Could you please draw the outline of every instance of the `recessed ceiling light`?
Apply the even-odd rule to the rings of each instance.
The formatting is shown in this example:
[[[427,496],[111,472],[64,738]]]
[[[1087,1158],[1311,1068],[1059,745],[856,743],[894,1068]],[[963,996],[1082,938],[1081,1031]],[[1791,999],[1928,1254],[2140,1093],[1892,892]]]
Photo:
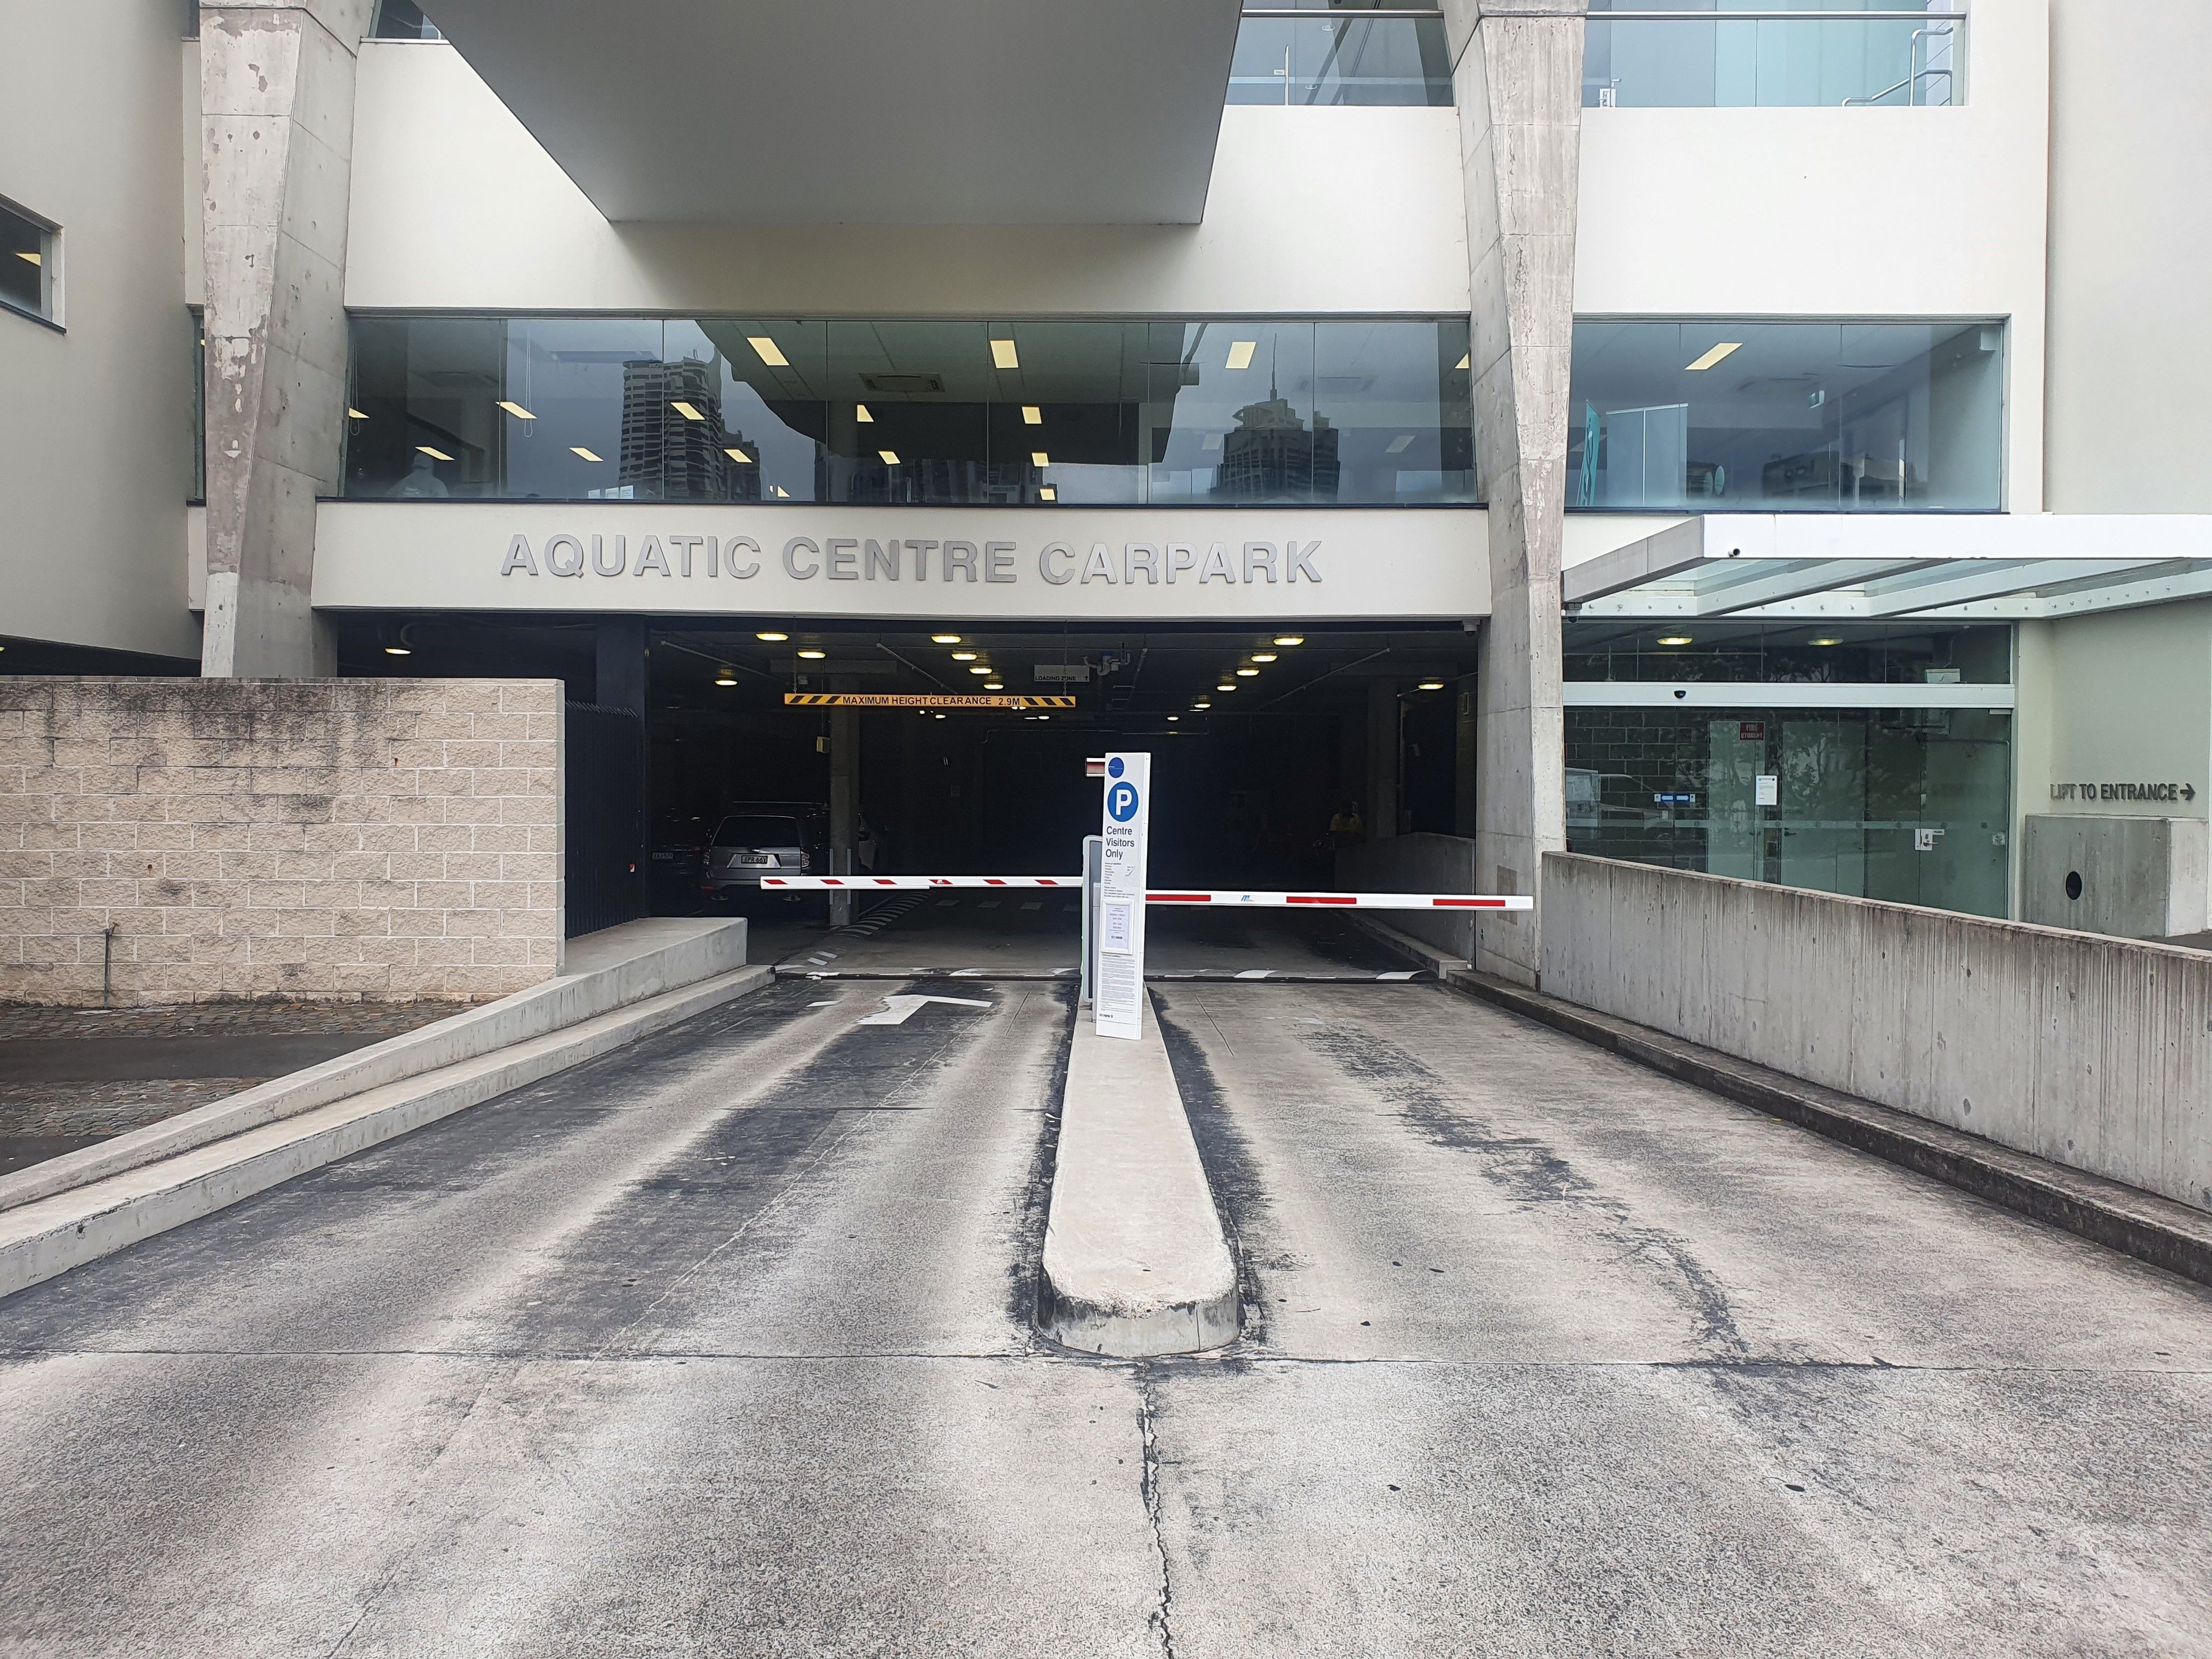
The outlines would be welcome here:
[[[1234,671],[1236,675],[1240,678],[1250,678],[1256,677],[1261,672],[1258,667],[1240,667]]]
[[[971,675],[989,676],[994,671],[987,665],[977,664],[970,666],[969,670]]]
[[[393,645],[384,647],[385,653],[396,656],[405,656],[412,654],[410,648],[401,646]]]
[[[752,458],[738,447],[726,447],[725,453],[732,461],[741,464],[751,464]]]
[[[995,367],[1000,369],[1012,369],[1019,367],[1015,342],[1009,338],[994,338],[990,343]]]
[[[934,718],[938,720],[944,720],[947,718],[946,714],[941,712],[934,714]]]
[[[1042,424],[1042,419],[1041,406],[1026,404],[1022,406],[1022,416],[1025,423],[1035,425]]]
[[[826,659],[826,652],[819,649],[810,648],[799,650],[797,653],[799,658],[807,660],[822,660]]]
[[[1212,706],[1211,702],[1205,700],[1200,700],[1193,702],[1192,708],[1200,711],[1209,709]]]
[[[962,636],[956,633],[941,633],[932,635],[933,642],[941,645],[960,644]]]
[[[369,418],[366,413],[352,407],[349,406],[346,412],[349,418],[357,420],[364,420]]]
[[[42,254],[35,251],[23,251],[18,250],[18,257],[34,265],[42,265]]]
[[[781,499],[790,499],[788,492],[785,488],[779,484],[771,486],[771,491],[773,495]]]
[[[1175,714],[1170,714],[1165,717],[1169,722],[1172,723],[1179,721],[1181,716]]]
[[[498,400],[497,406],[516,418],[525,420],[533,420],[537,418],[533,413],[513,400]]]
[[[1232,681],[1218,684],[1214,689],[1216,692],[1220,693],[1234,692],[1240,688]]]
[[[599,463],[603,460],[600,456],[587,447],[580,446],[572,446],[570,453],[590,463]]]
[[[1425,692],[1439,691],[1444,689],[1444,683],[1437,680],[1431,680],[1419,683],[1419,689]]]
[[[1674,635],[1659,637],[1656,642],[1662,647],[1686,647],[1693,643],[1692,637],[1685,635]]]
[[[1038,720],[1042,722],[1048,722],[1051,717],[1049,714],[1040,714],[1035,717]]]
[[[1005,688],[1003,683],[997,680],[990,680],[986,683],[984,689],[988,691],[1002,691]]]
[[[451,462],[455,459],[450,454],[432,446],[422,445],[417,447],[419,452],[438,461],[444,462]]]
[[[872,423],[875,419],[866,403],[856,404],[856,420],[860,422]]]
[[[684,400],[672,400],[671,405],[679,415],[688,421],[702,422],[706,417],[693,404]]]
[[[1267,664],[1279,660],[1275,653],[1254,653],[1250,660],[1257,664]]]
[[[1239,340],[1231,342],[1224,363],[1225,369],[1242,370],[1249,368],[1256,348],[1256,341]]]
[[[899,457],[895,451],[886,448],[878,450],[879,457],[886,465],[896,465],[900,464]]]
[[[1040,450],[1031,452],[1030,458],[1033,465],[1039,468],[1049,466],[1048,453]]]
[[[1456,371],[1468,371],[1471,369],[1471,352],[1464,354],[1454,367]]]
[[[1401,434],[1393,439],[1385,447],[1385,453],[1390,454],[1400,454],[1407,449],[1413,441],[1412,434]]]
[[[1283,635],[1273,638],[1273,642],[1276,646],[1288,647],[1300,646],[1304,642],[1304,636],[1293,635]]]
[[[1056,487],[1049,485],[1040,486],[1038,494],[1041,500],[1049,501],[1056,501]]]
[[[760,631],[756,635],[757,640],[766,642],[782,642],[787,641],[789,637],[788,633],[779,631]]]
[[[777,368],[788,366],[788,361],[771,336],[747,337],[749,343],[765,365]]]
[[[1686,366],[1686,372],[1700,372],[1710,369],[1741,347],[1741,342],[1723,342],[1716,344],[1710,349]]]
[[[720,687],[729,687],[736,685],[738,682],[732,671],[725,668],[719,670],[714,684]]]
[[[1832,647],[1840,645],[1842,641],[1839,638],[1830,636],[1822,636],[1811,639],[1808,643],[1814,647]]]
[[[951,653],[952,660],[965,663],[976,661],[979,653],[970,651],[962,651]]]

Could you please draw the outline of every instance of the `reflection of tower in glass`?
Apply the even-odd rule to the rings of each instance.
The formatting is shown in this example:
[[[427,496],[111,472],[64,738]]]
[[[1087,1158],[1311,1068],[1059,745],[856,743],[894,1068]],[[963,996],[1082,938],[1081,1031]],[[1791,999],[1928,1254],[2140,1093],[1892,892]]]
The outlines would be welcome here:
[[[724,451],[731,444],[754,453],[725,433],[714,366],[696,361],[665,362],[644,359],[623,364],[623,399],[618,480],[641,498],[672,500],[726,500],[734,465]],[[759,491],[757,465],[750,468],[754,499]],[[700,418],[690,418],[678,404],[694,410]]]
[[[1223,498],[1239,501],[1295,500],[1334,500],[1339,489],[1339,434],[1324,416],[1316,414],[1309,432],[1287,400],[1273,394],[1269,399],[1244,406],[1237,411],[1237,427],[1224,436],[1213,493]]]

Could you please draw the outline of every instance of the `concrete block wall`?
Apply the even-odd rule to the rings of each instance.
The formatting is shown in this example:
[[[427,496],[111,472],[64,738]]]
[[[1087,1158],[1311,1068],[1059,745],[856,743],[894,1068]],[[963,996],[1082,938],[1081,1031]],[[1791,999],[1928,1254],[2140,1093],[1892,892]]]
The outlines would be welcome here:
[[[109,927],[112,996],[117,1002],[169,1003],[240,997],[489,1000],[536,984],[559,971],[562,948],[562,688],[559,681],[146,679],[0,677],[0,1000],[89,1006],[102,998],[103,930]]]
[[[1477,884],[1477,843],[1471,838],[1420,832],[1345,848],[1336,856],[1338,889],[1349,891],[1447,893],[1483,891]],[[1377,919],[1461,960],[1474,960],[1476,922],[1472,915],[1445,912],[1403,911],[1380,914]]]
[[[2023,1151],[2203,1208],[2212,1208],[2212,953],[1558,853],[1544,860],[1542,989],[1547,994]]]

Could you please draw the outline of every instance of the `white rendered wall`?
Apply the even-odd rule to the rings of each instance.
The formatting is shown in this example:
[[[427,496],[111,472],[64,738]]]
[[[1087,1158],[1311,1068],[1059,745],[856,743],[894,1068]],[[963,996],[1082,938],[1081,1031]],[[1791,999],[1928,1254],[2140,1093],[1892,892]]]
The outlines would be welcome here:
[[[2212,513],[2212,305],[2206,301],[2212,257],[2212,8],[2200,0],[2053,0],[2048,494],[2054,512]]]
[[[0,634],[75,644],[197,657],[198,629],[185,606],[185,503],[192,485],[193,333],[185,299],[185,229],[180,185],[180,8],[171,0],[100,0],[100,3],[9,7],[0,13],[0,193],[62,227],[63,332],[10,313],[0,313]]]
[[[2049,61],[2048,0],[1973,0],[1964,106],[1936,108],[1593,109],[1583,112],[1576,305],[1577,315],[2008,319],[2008,508],[2041,511]]]
[[[1469,305],[1456,112],[1449,109],[1227,109],[1204,222],[1190,227],[697,227],[609,224],[449,46],[368,41],[359,60],[347,305],[355,309],[578,310],[967,316],[1273,313],[1466,313]],[[732,167],[773,167],[773,155],[731,156]]]

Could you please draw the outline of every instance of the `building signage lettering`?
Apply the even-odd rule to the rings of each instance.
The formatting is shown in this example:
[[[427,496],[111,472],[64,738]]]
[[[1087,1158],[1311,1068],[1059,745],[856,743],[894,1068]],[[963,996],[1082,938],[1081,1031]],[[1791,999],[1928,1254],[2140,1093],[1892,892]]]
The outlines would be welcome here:
[[[2113,782],[2072,781],[2051,785],[2051,798],[2054,800],[2179,802],[2193,802],[2198,791],[2188,783],[2160,782]]]
[[[1086,554],[1067,541],[1046,541],[1030,561],[1017,542],[800,536],[787,539],[777,555],[783,574],[793,580],[1017,583],[1029,568],[1047,585],[1175,586],[1181,580],[1233,585],[1321,583],[1320,541],[1244,541],[1236,545],[1175,541],[1091,544]],[[554,534],[534,546],[526,533],[512,534],[500,571],[501,577],[719,579],[747,580],[760,574],[768,556],[752,537],[647,533],[632,541],[625,534]]]

